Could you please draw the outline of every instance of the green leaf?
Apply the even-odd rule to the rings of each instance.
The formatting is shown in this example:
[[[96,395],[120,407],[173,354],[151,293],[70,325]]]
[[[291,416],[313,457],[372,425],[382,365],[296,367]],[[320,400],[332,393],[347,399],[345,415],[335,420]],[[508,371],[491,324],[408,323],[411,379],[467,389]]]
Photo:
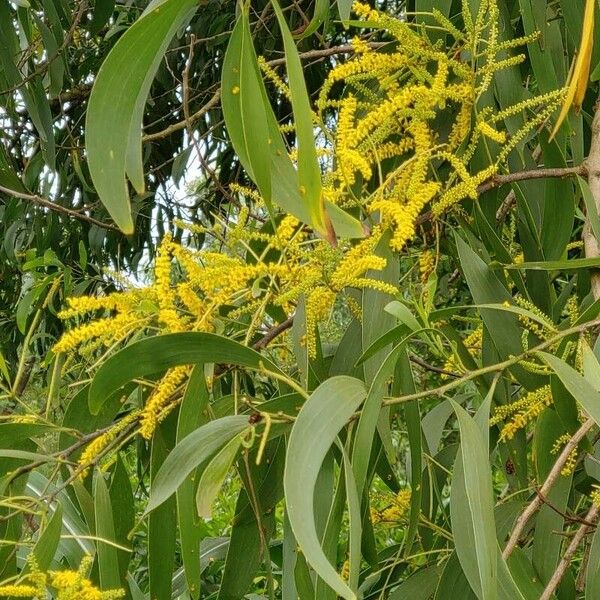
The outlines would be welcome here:
[[[462,532],[454,537],[456,550],[463,570],[472,588],[481,600],[492,600],[497,598],[497,544],[495,532],[491,469],[488,459],[488,452],[477,424],[458,404],[452,401],[459,425],[461,438],[460,449],[455,465],[451,488],[450,511],[453,532]]]
[[[462,600],[476,600],[477,597],[471,589],[459,561],[455,550],[446,562],[436,590],[435,600],[455,600],[460,598]]]
[[[563,540],[555,532],[563,530],[564,520],[561,514],[565,514],[571,489],[572,475],[566,477],[561,475],[558,480],[547,493],[547,501],[536,515],[531,560],[542,583],[546,584],[554,572],[560,556],[560,552]],[[556,459],[556,455],[551,452],[557,439],[566,432],[558,416],[554,410],[545,410],[537,420],[533,440],[533,452],[536,481],[544,482]]]
[[[112,508],[108,489],[102,473],[98,472],[95,477],[94,484],[94,507],[96,536],[100,539],[97,543],[97,553],[101,588],[105,590],[119,588],[121,584],[119,573],[119,567],[117,549],[114,545],[115,541],[115,531]]]
[[[198,599],[200,592],[201,573],[198,553],[203,533],[203,527],[196,514],[195,501],[196,473],[194,471],[182,482],[177,492],[177,503],[178,525],[181,548],[181,553],[187,587],[193,599]],[[209,400],[209,394],[207,389],[203,364],[198,364],[194,368],[187,385],[179,410],[176,440],[178,444],[187,436],[207,421],[207,411]]]
[[[313,17],[298,39],[303,39],[313,34],[328,17],[329,15],[329,0],[316,0],[314,10]]]
[[[202,473],[198,486],[196,501],[197,510],[200,517],[211,518],[212,514],[212,505],[220,490],[224,480],[228,473],[239,451],[242,440],[239,435],[232,439],[222,447],[210,461]]]
[[[218,362],[243,366],[258,369],[264,368],[282,374],[281,370],[271,361],[257,352],[232,340],[213,334],[197,332],[187,332],[156,336],[133,343],[110,357],[100,368],[93,379],[89,392],[89,409],[94,414],[98,414],[103,404],[125,384],[134,379],[162,372],[174,366]]]
[[[298,150],[298,182],[300,190],[308,209],[310,219],[309,223],[324,237],[331,240],[335,235],[331,228],[328,215],[325,211],[321,190],[321,176],[316,149],[312,113],[301,62],[294,41],[277,0],[273,0],[272,5],[276,15],[283,39],[294,120],[296,129]]]
[[[111,480],[109,488],[109,493],[112,509],[115,516],[114,522],[115,536],[114,541],[123,547],[123,549],[119,548],[117,552],[119,563],[119,574],[121,578],[121,586],[124,585],[132,552],[126,548],[130,545],[129,534],[134,527],[135,523],[135,514],[134,497],[130,479],[130,475],[121,455],[122,454],[118,454],[114,471]]]
[[[96,0],[94,7],[93,17],[88,27],[91,36],[97,35],[111,17],[115,7],[115,0]]]
[[[311,206],[300,192],[299,174],[290,159],[267,95],[260,73],[253,44],[248,34],[247,14],[242,12],[228,45],[221,81],[222,103],[226,125],[233,145],[244,167],[257,184],[267,203],[272,200],[286,212],[295,216],[304,223],[312,223]],[[359,221],[334,204],[325,202],[326,209],[335,230],[342,238],[363,238],[365,234]],[[242,71],[246,73],[251,91],[241,89],[244,84],[241,78]],[[264,177],[265,167],[263,162],[267,157],[269,161],[270,182]],[[255,103],[242,105],[242,98],[248,98],[249,93]],[[265,142],[263,120],[267,122],[267,138]],[[267,148],[268,152],[255,152],[256,147]],[[260,91],[260,100],[255,98],[257,90]],[[252,120],[246,110],[254,115]],[[312,143],[314,151],[314,135]]]
[[[557,357],[541,351],[538,355],[549,365],[572,395],[582,406],[593,420],[600,425],[600,391],[598,391],[583,377],[578,372],[565,362]]]
[[[422,568],[413,574],[405,581],[392,591],[389,596],[389,600],[404,600],[408,599],[415,600],[426,600],[430,599],[437,587],[442,571],[442,567],[436,564]]]
[[[385,359],[373,379],[368,393],[364,402],[357,426],[352,453],[352,465],[357,486],[361,497],[367,480],[367,474],[373,441],[376,432],[378,419],[387,385],[390,378],[393,374],[400,355],[406,347],[402,344],[392,350]]]
[[[222,108],[229,136],[242,164],[259,189],[261,195],[269,207],[271,200],[271,170],[268,112],[272,110],[266,98],[251,34],[248,13],[248,5],[244,5],[230,38],[224,60],[222,76]],[[263,150],[256,151],[257,147]]]
[[[594,600],[600,596],[600,528],[597,528],[593,535],[592,541],[587,564],[587,574],[585,584],[585,600]]]
[[[539,261],[525,262],[517,264],[501,265],[502,268],[507,269],[527,270],[538,271],[564,271],[595,268],[600,266],[600,258],[592,257],[590,258],[585,258],[545,261]]]
[[[50,568],[60,541],[63,523],[62,518],[63,512],[61,503],[57,503],[53,513],[46,526],[41,532],[33,548],[32,553],[35,558],[36,564],[42,572]],[[30,571],[30,564],[26,563],[22,574],[26,573]]]
[[[165,459],[155,477],[146,509],[146,514],[150,513],[168,499],[195,468],[207,460],[225,444],[238,435],[248,427],[248,417],[241,415],[233,415],[210,422],[191,433],[178,443]]]
[[[273,440],[267,444],[261,464],[255,465],[256,452],[250,452],[247,458],[248,470],[243,464],[238,470],[243,482],[244,487],[239,494],[224,571],[218,595],[218,600],[236,600],[243,598],[256,575],[262,560],[270,560],[269,541],[275,529],[275,519],[274,510],[283,493],[282,478],[285,448],[282,440]],[[257,514],[247,490],[251,490],[261,514]],[[261,528],[267,544],[266,549],[262,542],[259,527]]]
[[[141,143],[144,106],[153,80],[167,48],[176,31],[187,21],[197,4],[197,0],[162,0],[151,5],[132,26],[127,29],[114,46],[98,71],[88,105],[86,119],[86,148],[91,177],[101,200],[117,225],[127,234],[132,233],[134,228],[126,178],[127,175],[137,192],[142,195],[145,186]]]
[[[150,598],[167,599],[171,598],[173,573],[175,567],[176,539],[176,505],[175,498],[170,497],[156,509],[152,511],[148,520],[148,566]],[[175,439],[175,414],[171,414],[156,431],[152,439],[150,462],[150,488],[152,493],[158,475],[161,471],[166,460],[171,454]],[[146,514],[151,511],[146,510]]]
[[[329,379],[318,387],[304,405],[299,414],[290,434],[284,478],[286,505],[292,529],[307,561],[327,584],[346,600],[356,600],[356,594],[338,574],[323,552],[317,535],[313,503],[313,495],[318,474],[324,459],[341,429],[347,422],[366,396],[366,391],[363,383],[356,379],[345,376],[338,376]]]
[[[410,330],[414,332],[422,328],[421,326],[416,318],[407,306],[402,302],[394,300],[386,305],[384,309],[386,312],[392,315],[402,324],[406,325]]]

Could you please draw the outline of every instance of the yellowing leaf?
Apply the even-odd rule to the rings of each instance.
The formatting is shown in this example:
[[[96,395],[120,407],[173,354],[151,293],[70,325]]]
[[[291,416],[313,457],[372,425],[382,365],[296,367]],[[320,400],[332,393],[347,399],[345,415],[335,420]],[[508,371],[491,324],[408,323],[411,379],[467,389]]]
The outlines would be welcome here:
[[[590,69],[593,47],[594,21],[594,12],[596,0],[586,0],[581,43],[574,63],[571,68],[568,87],[566,96],[562,106],[560,114],[550,137],[550,141],[554,138],[572,106],[579,112],[585,95],[589,79]]]

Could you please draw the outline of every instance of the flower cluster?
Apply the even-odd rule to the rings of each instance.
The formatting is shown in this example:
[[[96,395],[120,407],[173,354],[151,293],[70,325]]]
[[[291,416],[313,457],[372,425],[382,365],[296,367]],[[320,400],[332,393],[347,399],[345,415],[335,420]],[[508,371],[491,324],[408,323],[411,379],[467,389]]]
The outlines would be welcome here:
[[[306,320],[305,342],[310,355],[316,355],[316,326],[327,319],[338,297],[353,302],[344,292],[349,288],[361,289],[370,288],[394,295],[397,288],[368,274],[385,268],[387,260],[376,253],[383,232],[376,227],[368,237],[355,244],[343,240],[334,248],[324,241],[313,237],[294,217],[284,216],[273,231],[270,223],[263,225],[250,217],[247,209],[242,209],[232,224],[219,223],[208,231],[213,236],[206,248],[196,250],[175,242],[170,235],[165,236],[158,249],[153,283],[144,288],[133,288],[105,296],[71,298],[61,318],[78,321],[54,346],[55,352],[86,354],[100,347],[112,347],[139,331],[166,333],[197,331],[244,335],[244,342],[250,344],[257,333],[270,322],[269,311],[276,310],[292,315],[300,301],[304,301]],[[140,433],[149,440],[157,426],[177,404],[179,391],[189,372],[188,367],[177,367],[168,371],[157,384],[139,415]],[[82,458],[87,465],[113,441],[118,431],[111,429],[88,446]],[[213,246],[218,243],[219,252]]]
[[[464,199],[478,198],[478,186],[499,171],[511,151],[560,104],[561,92],[535,97],[495,115],[490,108],[480,109],[478,101],[490,87],[496,72],[522,62],[525,55],[508,56],[507,52],[532,41],[532,35],[504,43],[499,38],[498,22],[499,12],[495,0],[480,2],[478,14],[473,19],[469,2],[463,2],[464,32],[460,31],[437,10],[432,15],[455,41],[447,50],[431,41],[424,30],[411,23],[380,12],[361,2],[354,2],[354,12],[370,26],[387,33],[389,44],[378,51],[359,41],[354,43],[356,51],[353,58],[333,68],[321,90],[317,105],[321,123],[330,123],[329,110],[337,116],[335,130],[328,135],[334,139],[334,164],[325,181],[326,198],[344,206],[359,205],[369,218],[380,221],[392,230],[389,246],[398,251],[414,237],[420,214],[426,205],[431,204],[433,216],[437,216]],[[537,115],[511,137],[498,128],[507,116],[538,107]],[[488,164],[473,173],[469,166],[475,153],[489,156]],[[341,82],[346,90],[344,97],[332,94]]]
[[[511,419],[502,427],[500,434],[500,440],[509,440],[513,438],[517,431],[524,428],[541,414],[545,408],[551,405],[553,401],[551,390],[549,384],[534,391],[528,393],[518,400],[512,403],[496,407],[494,415],[490,420],[490,425],[495,425],[507,419]]]
[[[410,508],[411,490],[409,489],[403,489],[396,494],[388,505],[380,510],[373,508],[371,510],[371,517],[373,524],[383,523],[396,526],[405,518]]]
[[[479,325],[464,339],[463,343],[469,354],[475,358],[480,354],[482,348],[483,334],[483,326]],[[458,354],[454,353],[449,356],[444,365],[444,370],[449,372],[462,373],[466,370]],[[443,375],[443,378],[447,378],[449,375]]]
[[[564,465],[561,470],[561,475],[567,477],[573,474],[577,462],[578,452],[575,446],[570,452]],[[570,441],[571,437],[568,433],[562,435],[556,439],[552,448],[551,453],[556,455],[561,451],[562,447]]]
[[[29,571],[18,584],[0,585],[0,597],[27,598],[46,598],[48,588],[53,589],[55,600],[114,600],[125,597],[125,591],[121,589],[102,591],[95,586],[87,577],[93,561],[92,557],[86,556],[82,561],[78,570],[66,570],[42,572],[33,559],[29,559]]]

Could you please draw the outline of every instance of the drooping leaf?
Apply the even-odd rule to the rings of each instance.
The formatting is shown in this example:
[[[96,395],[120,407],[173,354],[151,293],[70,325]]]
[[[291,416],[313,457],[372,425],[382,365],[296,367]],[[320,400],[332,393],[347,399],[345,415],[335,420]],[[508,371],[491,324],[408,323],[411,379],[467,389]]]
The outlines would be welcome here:
[[[330,587],[347,600],[356,600],[356,592],[350,588],[338,574],[323,552],[316,530],[313,503],[313,495],[318,474],[326,454],[334,442],[340,430],[344,426],[365,397],[366,391],[361,381],[345,376],[338,376],[329,379],[316,389],[302,408],[290,435],[284,479],[284,485],[286,496],[286,505],[292,529],[307,561]]]
[[[293,112],[297,135],[298,155],[298,183],[301,194],[308,208],[310,219],[309,223],[324,237],[332,242],[336,239],[329,217],[325,210],[323,197],[321,191],[321,174],[316,151],[312,112],[304,78],[303,70],[294,41],[277,0],[272,0],[272,5],[276,15],[283,39]]]
[[[587,380],[568,364],[559,358],[544,352],[540,352],[539,355],[553,370],[573,397],[579,402],[593,420],[600,425],[600,392],[595,389]]]
[[[242,441],[240,435],[232,439],[221,448],[210,461],[203,471],[198,484],[196,499],[197,510],[200,517],[209,518],[212,516],[212,505],[239,451]]]
[[[191,433],[175,446],[162,463],[155,477],[146,509],[146,513],[150,513],[164,502],[175,492],[190,473],[199,465],[210,458],[215,452],[248,427],[248,417],[241,415],[233,415],[210,422]]]
[[[141,340],[126,347],[109,358],[100,368],[93,379],[89,392],[89,406],[92,413],[96,415],[105,402],[126,383],[136,378],[158,373],[175,366],[214,362],[244,366],[257,369],[264,368],[281,374],[280,369],[271,361],[257,352],[230,339],[213,334],[197,332],[187,332],[157,336]]]
[[[91,177],[101,200],[117,225],[127,234],[132,233],[134,228],[126,176],[130,180],[137,192],[141,194],[145,188],[141,138],[144,106],[153,80],[165,52],[174,34],[186,21],[195,9],[197,0],[162,0],[151,5],[132,26],[128,28],[111,50],[97,74],[89,101],[86,116],[86,147]]]
[[[455,466],[451,489],[450,508],[453,531],[462,533],[455,536],[455,546],[460,563],[471,586],[481,600],[490,600],[497,597],[497,544],[494,525],[491,469],[488,460],[488,453],[477,425],[459,404],[452,403],[458,419],[461,437],[460,449]]]
[[[196,473],[193,471],[181,484],[176,495],[177,505],[178,525],[181,548],[181,553],[187,587],[192,598],[197,599],[200,593],[201,574],[199,556],[200,545],[203,533],[203,527],[197,516],[195,505],[195,490],[197,482]],[[177,444],[208,420],[207,412],[209,397],[204,371],[204,365],[198,364],[194,369],[188,382],[179,410],[176,440]]]
[[[151,598],[170,598],[173,590],[173,573],[175,566],[176,538],[176,503],[174,497],[169,496],[163,503],[150,513],[148,521],[148,561],[149,589]],[[155,432],[152,441],[150,460],[150,484],[152,492],[157,476],[160,472],[165,461],[171,454],[175,438],[175,415],[171,414]]]
[[[94,507],[96,536],[100,539],[97,543],[97,551],[101,589],[116,589],[120,587],[119,567],[117,549],[114,545],[115,533],[114,516],[108,489],[102,473],[97,473],[94,482]]]
[[[231,35],[224,60],[222,79],[222,102],[223,112],[229,136],[242,164],[259,189],[262,197],[269,207],[271,202],[271,170],[268,112],[273,109],[264,102],[266,98],[251,35],[248,14],[248,7],[244,6]]]

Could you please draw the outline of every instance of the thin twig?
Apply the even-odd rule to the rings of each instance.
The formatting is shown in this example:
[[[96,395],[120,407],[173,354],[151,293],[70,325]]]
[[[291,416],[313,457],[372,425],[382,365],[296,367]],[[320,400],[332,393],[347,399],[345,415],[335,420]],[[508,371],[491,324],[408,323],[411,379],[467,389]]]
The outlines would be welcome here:
[[[587,322],[561,331],[557,334],[534,347],[525,351],[521,354],[511,357],[503,361],[473,370],[469,371],[457,379],[434,389],[426,390],[398,397],[392,397],[385,399],[384,404],[389,405],[397,404],[434,396],[442,397],[446,393],[462,384],[484,375],[503,371],[517,365],[525,359],[534,356],[539,352],[552,346],[564,338],[568,336],[584,332],[600,325],[600,318],[598,318]]]
[[[177,131],[185,129],[200,119],[210,110],[219,104],[222,90],[218,89],[208,101],[197,111],[180,121],[171,125],[164,129],[155,133],[147,134],[142,137],[143,143],[165,138]],[[355,51],[353,45],[344,45],[318,50],[313,50],[298,54],[301,60],[306,60],[321,58],[343,54],[350,54]],[[271,66],[277,66],[285,64],[285,58],[280,58],[266,62]],[[369,43],[371,47],[376,48],[386,44],[382,42],[380,43]]]
[[[107,230],[115,231],[120,233],[120,229],[114,225],[109,223],[105,223],[72,209],[65,207],[40,196],[17,191],[0,185],[0,192],[4,193],[15,198],[27,201],[49,209],[72,217],[76,219],[90,223]]]
[[[587,171],[585,163],[581,165],[569,167],[550,167],[519,171],[513,173],[494,175],[478,186],[477,191],[479,195],[503,185],[520,181],[547,178],[562,178],[577,175],[586,175]]]

